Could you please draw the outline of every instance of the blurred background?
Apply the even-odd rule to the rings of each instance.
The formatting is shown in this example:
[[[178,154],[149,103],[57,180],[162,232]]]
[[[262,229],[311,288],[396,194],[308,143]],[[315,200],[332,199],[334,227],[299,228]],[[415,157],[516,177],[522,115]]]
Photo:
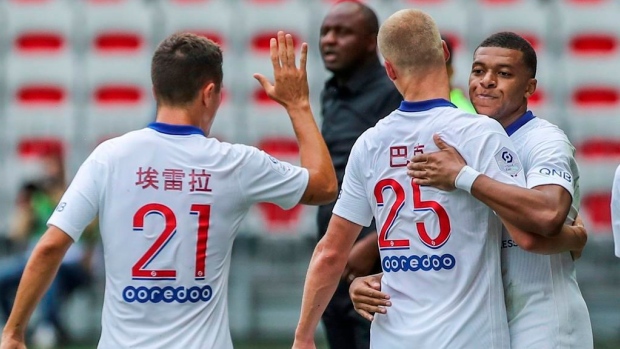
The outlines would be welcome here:
[[[100,141],[145,126],[155,118],[155,108],[150,86],[150,58],[159,40],[176,31],[189,31],[207,36],[221,44],[224,51],[224,99],[211,135],[224,141],[254,145],[285,161],[297,162],[298,151],[293,132],[283,108],[269,100],[251,75],[257,72],[272,76],[268,54],[269,40],[278,29],[292,33],[298,44],[305,40],[311,45],[308,69],[314,113],[320,124],[319,93],[328,76],[318,54],[319,29],[323,17],[334,1],[304,0],[0,0],[0,237],[0,279],[10,280],[15,262],[26,257],[60,195],[82,162]],[[529,103],[535,114],[562,127],[576,147],[581,172],[582,214],[591,236],[578,267],[578,278],[591,315],[597,348],[620,348],[620,260],[613,256],[609,206],[613,172],[620,162],[620,0],[366,0],[382,20],[400,8],[417,7],[430,13],[454,46],[454,85],[466,89],[473,50],[486,36],[501,30],[515,31],[531,42],[538,54],[538,91]],[[300,206],[286,212],[272,205],[258,205],[251,210],[235,244],[231,274],[229,308],[233,336],[239,348],[277,347],[277,343],[290,344],[298,317],[305,273],[316,239],[315,208]],[[90,234],[74,248],[58,292],[63,296],[36,311],[31,334],[42,346],[54,342],[46,322],[59,322],[65,331],[56,342],[94,347],[99,335],[103,287],[103,272],[97,228],[93,223]],[[0,307],[11,299],[15,292],[0,281]]]

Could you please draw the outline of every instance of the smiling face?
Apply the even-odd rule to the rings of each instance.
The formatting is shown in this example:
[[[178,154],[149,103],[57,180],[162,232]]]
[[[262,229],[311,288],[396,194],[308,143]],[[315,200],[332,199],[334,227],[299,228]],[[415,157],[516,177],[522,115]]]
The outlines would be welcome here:
[[[474,60],[469,80],[469,94],[473,105],[478,113],[486,115],[499,121],[505,127],[522,115],[527,111],[527,100],[534,92],[536,88],[536,79],[532,77],[532,73],[527,67],[523,59],[523,52],[518,50],[496,47],[479,47],[474,54]]]
[[[320,51],[326,69],[336,74],[343,73],[354,69],[357,65],[365,60],[371,55],[376,56],[376,36],[369,31],[367,27],[368,20],[364,15],[358,4],[352,3],[342,3],[333,7],[329,14],[325,17],[320,30]]]

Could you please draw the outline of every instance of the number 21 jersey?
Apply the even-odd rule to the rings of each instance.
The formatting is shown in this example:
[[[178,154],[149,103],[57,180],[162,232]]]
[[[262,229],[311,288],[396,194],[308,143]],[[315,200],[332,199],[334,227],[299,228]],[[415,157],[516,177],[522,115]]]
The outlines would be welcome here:
[[[105,142],[98,147],[84,163],[48,223],[56,226],[76,240],[98,212],[105,259],[106,282],[99,349],[139,348],[233,348],[228,325],[227,290],[232,244],[238,228],[251,205],[257,202],[271,202],[288,209],[298,203],[307,185],[308,173],[305,169],[281,162],[252,147],[224,143],[205,137],[201,130],[193,127],[153,123],[148,127]]]

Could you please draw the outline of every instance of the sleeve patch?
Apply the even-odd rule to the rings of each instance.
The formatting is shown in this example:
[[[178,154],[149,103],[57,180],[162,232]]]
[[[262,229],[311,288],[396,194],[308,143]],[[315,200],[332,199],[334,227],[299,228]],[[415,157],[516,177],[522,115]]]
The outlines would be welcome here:
[[[549,177],[557,177],[562,179],[570,183],[572,183],[572,174],[567,171],[565,171],[557,169],[545,167],[541,167],[538,172],[542,175]]]
[[[285,175],[291,171],[292,169],[289,165],[282,162],[272,156],[269,155],[268,158],[269,158],[271,167],[280,174]]]
[[[517,156],[514,152],[507,148],[503,146],[495,155],[495,159],[498,166],[501,171],[506,173],[514,177],[522,170],[522,166]]]

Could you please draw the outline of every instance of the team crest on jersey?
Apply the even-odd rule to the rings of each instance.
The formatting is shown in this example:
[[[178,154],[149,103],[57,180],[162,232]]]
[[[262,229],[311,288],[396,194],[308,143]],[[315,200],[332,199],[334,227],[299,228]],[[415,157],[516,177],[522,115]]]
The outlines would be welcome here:
[[[504,146],[503,148],[498,151],[495,155],[495,159],[501,171],[506,173],[514,177],[522,170],[522,166],[516,154]]]
[[[270,165],[279,173],[283,175],[287,174],[291,169],[290,166],[288,166],[272,156],[268,156],[270,161]]]

